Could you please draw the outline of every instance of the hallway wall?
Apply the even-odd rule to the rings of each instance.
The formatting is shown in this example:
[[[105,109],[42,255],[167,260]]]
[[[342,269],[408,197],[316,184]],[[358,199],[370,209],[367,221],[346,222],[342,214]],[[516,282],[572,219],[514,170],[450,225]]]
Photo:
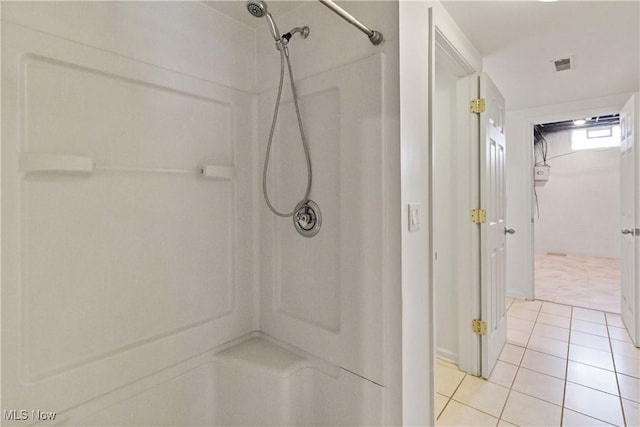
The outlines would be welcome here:
[[[458,225],[456,216],[457,210],[457,195],[454,189],[460,185],[458,172],[461,167],[460,157],[456,156],[459,149],[455,142],[456,130],[455,126],[456,112],[456,83],[458,79],[437,56],[436,63],[435,121],[433,154],[434,180],[434,225],[433,236],[434,244],[433,277],[434,287],[436,331],[436,357],[458,362],[458,269],[460,268],[457,235]]]
[[[620,205],[620,153],[618,147],[606,149],[572,151],[571,146],[571,131],[566,131],[547,135],[548,149],[548,163],[551,167],[551,177],[545,185],[536,187],[539,212],[535,216],[535,251],[552,252],[576,255],[585,255],[606,258],[618,258],[620,251],[619,225]],[[555,158],[566,153],[574,153]]]

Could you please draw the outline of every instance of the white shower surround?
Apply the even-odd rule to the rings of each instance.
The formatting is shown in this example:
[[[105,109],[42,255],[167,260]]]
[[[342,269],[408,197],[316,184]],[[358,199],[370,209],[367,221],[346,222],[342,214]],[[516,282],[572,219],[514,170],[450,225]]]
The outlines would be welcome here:
[[[384,33],[386,44],[374,48],[366,38],[313,1],[276,18],[281,29],[308,24],[313,31],[309,40],[292,40],[290,50],[309,138],[315,178],[311,196],[324,212],[324,228],[314,240],[298,237],[288,219],[275,218],[265,207],[260,194],[260,174],[278,69],[278,56],[264,26],[255,31],[200,3],[75,3],[2,3],[3,117],[2,140],[2,373],[3,409],[31,408],[58,412],[56,424],[176,425],[247,424],[397,424],[401,423],[399,231],[398,6],[395,2],[349,3],[349,10]],[[275,148],[272,170],[277,204],[297,188],[284,176],[305,172],[295,164],[295,142],[288,140]],[[93,162],[92,173],[29,172],[20,163],[22,153],[43,155],[63,170],[69,155]],[[295,130],[286,91],[278,133],[287,136]],[[197,176],[200,166],[226,167],[220,179]],[[304,265],[310,259],[320,262],[315,269]],[[259,363],[246,361],[257,353]]]

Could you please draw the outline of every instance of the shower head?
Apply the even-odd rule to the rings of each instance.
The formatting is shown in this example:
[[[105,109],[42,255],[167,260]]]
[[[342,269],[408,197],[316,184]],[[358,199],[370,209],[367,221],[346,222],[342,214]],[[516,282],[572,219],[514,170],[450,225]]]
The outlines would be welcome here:
[[[248,0],[246,4],[248,10],[250,14],[257,18],[266,17],[268,21],[270,31],[272,35],[277,43],[281,38],[279,31],[276,24],[271,15],[268,11],[267,6],[265,2],[261,0]]]
[[[263,17],[267,12],[267,6],[265,2],[261,0],[247,0],[247,8],[250,14],[258,18]]]

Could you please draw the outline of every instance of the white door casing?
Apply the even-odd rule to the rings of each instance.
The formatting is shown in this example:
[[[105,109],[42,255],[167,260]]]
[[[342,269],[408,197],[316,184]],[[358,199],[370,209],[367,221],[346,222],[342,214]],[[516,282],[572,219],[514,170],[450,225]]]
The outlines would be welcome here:
[[[481,366],[482,376],[487,378],[493,369],[506,341],[506,311],[505,307],[506,287],[505,279],[506,275],[506,217],[505,200],[506,196],[505,173],[505,139],[504,128],[505,106],[504,98],[486,73],[479,74],[480,98],[485,100],[485,109],[480,115],[480,207],[486,211],[486,222],[480,224],[481,319],[486,323],[486,334],[481,336]]]
[[[636,347],[640,347],[640,276],[639,272],[640,244],[640,238],[638,230],[640,223],[640,155],[637,127],[639,123],[640,105],[640,97],[635,93],[627,102],[620,113],[621,139],[621,211],[621,308],[623,321]]]

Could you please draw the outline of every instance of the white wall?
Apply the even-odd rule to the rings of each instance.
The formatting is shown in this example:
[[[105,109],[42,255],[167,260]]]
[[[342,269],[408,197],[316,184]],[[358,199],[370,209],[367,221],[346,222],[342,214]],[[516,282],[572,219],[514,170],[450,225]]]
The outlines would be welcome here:
[[[516,229],[516,233],[507,239],[507,251],[509,259],[507,263],[507,291],[510,296],[521,298],[534,298],[533,256],[534,244],[534,226],[533,171],[532,126],[537,123],[545,123],[598,115],[610,114],[619,110],[631,94],[622,94],[607,97],[588,99],[581,101],[507,112],[506,121],[506,134],[509,135],[507,163],[507,215],[508,227]]]
[[[620,151],[618,147],[601,150],[571,150],[571,131],[565,131],[547,135],[548,148],[548,163],[551,167],[551,179],[543,186],[536,187],[539,211],[535,217],[535,250],[539,251],[613,258],[619,258],[620,184]],[[553,157],[567,153],[571,154],[553,159]]]
[[[255,277],[256,170],[254,164],[252,124],[256,118],[257,98],[246,91],[255,87],[255,48],[253,32],[199,2],[70,2],[60,3],[2,2],[2,385],[3,409],[21,408],[63,412],[77,404],[204,353],[257,327],[253,298]],[[24,155],[47,155],[48,167],[60,168],[58,156],[80,156],[94,164],[91,174],[28,172]],[[223,180],[204,179],[197,174],[199,166],[209,164],[233,168],[234,178]]]
[[[456,155],[456,126],[456,107],[457,95],[456,88],[457,76],[436,56],[435,97],[434,115],[435,119],[433,156],[434,180],[434,228],[433,232],[434,246],[434,293],[436,329],[436,356],[458,363],[458,285],[457,278],[458,258],[455,243],[458,225],[455,219],[455,188],[457,184],[456,177],[459,159]]]
[[[434,393],[433,372],[435,352],[433,330],[433,290],[430,285],[431,273],[430,219],[431,197],[429,193],[430,171],[431,104],[429,98],[433,80],[430,56],[433,52],[433,35],[430,27],[432,16],[428,2],[400,2],[399,10],[400,24],[400,100],[401,172],[402,178],[400,212],[402,220],[402,331],[403,425],[431,425],[434,421],[433,397]],[[408,204],[417,204],[421,205],[420,230],[408,231]]]

